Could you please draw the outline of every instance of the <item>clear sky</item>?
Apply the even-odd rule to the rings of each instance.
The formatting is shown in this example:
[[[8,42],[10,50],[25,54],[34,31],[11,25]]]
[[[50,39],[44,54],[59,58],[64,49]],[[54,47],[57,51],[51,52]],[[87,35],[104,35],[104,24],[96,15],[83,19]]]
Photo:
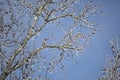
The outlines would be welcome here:
[[[52,80],[97,80],[98,77],[101,76],[101,69],[105,66],[107,58],[111,55],[111,51],[109,42],[110,40],[111,39],[116,36],[120,36],[120,0],[93,0],[96,2],[101,3],[102,10],[106,13],[105,15],[101,16],[96,15],[96,16],[92,18],[95,23],[97,23],[100,27],[100,31],[97,32],[93,37],[88,44],[88,45],[83,55],[76,57],[76,59],[78,62],[78,64],[75,64],[73,60],[71,60],[64,62],[65,67],[65,71],[61,72],[57,72],[53,74],[49,74],[51,79]],[[47,36],[49,32],[46,32],[46,34],[42,35],[42,37]],[[80,0],[83,1],[90,1],[88,0]],[[50,30],[53,34],[52,28]],[[60,31],[56,30],[57,33],[60,33],[58,32]],[[44,29],[42,33],[44,33],[45,30]],[[39,42],[39,39],[38,40]]]
[[[120,36],[120,0],[94,0],[94,1],[102,4],[102,10],[107,14],[100,17],[95,17],[95,21],[100,25],[100,31],[98,31],[96,35],[92,38],[88,45],[84,54],[78,57],[79,64],[73,64],[75,63],[71,61],[65,63],[67,63],[65,67],[66,71],[62,73],[66,73],[61,75],[60,75],[56,73],[54,77],[53,78],[52,76],[53,80],[97,80],[98,77],[101,76],[101,69],[104,68],[105,64],[106,64],[106,60],[111,54],[110,44],[109,43],[110,39],[111,39],[116,36]]]

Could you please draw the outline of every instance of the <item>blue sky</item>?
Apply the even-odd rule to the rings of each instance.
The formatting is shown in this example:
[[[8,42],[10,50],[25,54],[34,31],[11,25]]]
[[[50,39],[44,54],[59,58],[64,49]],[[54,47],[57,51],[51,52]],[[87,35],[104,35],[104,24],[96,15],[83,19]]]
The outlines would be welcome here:
[[[84,54],[78,57],[77,58],[79,62],[79,64],[73,64],[75,63],[71,61],[67,62],[66,63],[65,69],[67,69],[62,73],[66,73],[61,75],[60,75],[56,73],[56,77],[52,77],[53,79],[54,80],[97,80],[98,77],[101,76],[101,69],[104,68],[105,64],[106,64],[106,60],[111,54],[110,44],[109,43],[110,39],[111,39],[116,36],[120,36],[120,0],[96,0],[94,1],[102,4],[102,10],[107,14],[100,17],[96,16],[96,17],[92,19],[94,19],[99,26],[100,24],[100,31],[98,31],[96,35],[92,38],[88,45]]]
[[[116,36],[120,36],[120,18],[120,0],[93,0],[96,2],[101,3],[102,9],[106,14],[102,16],[99,16],[97,15],[92,18],[91,19],[97,23],[100,27],[100,31],[97,32],[93,37],[88,44],[85,53],[77,57],[76,58],[77,62],[78,60],[78,64],[76,64],[75,65],[74,60],[65,61],[63,64],[65,65],[65,71],[61,72],[59,71],[53,74],[49,74],[51,78],[51,80],[97,80],[98,77],[101,76],[101,69],[104,68],[105,64],[106,64],[106,60],[111,54],[110,45],[109,43],[110,39],[111,39]],[[47,31],[46,34],[42,35],[43,38],[47,36],[49,34],[47,33],[55,34],[52,32],[56,31],[56,33],[60,33],[60,32],[56,27],[54,31],[52,28],[50,28],[50,32]],[[36,39],[39,41],[40,41],[44,40],[41,38]],[[42,33],[45,33],[46,29],[44,29]],[[83,1],[89,1],[87,0],[80,0]],[[40,42],[36,42],[37,45]],[[47,54],[47,51],[46,52]]]

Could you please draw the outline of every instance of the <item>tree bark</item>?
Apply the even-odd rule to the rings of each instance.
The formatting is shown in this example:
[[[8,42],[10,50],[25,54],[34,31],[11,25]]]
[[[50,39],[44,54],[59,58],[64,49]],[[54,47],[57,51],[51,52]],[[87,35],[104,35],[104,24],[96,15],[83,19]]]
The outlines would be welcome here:
[[[9,73],[5,71],[6,72],[3,72],[0,76],[0,80],[5,80],[9,74]]]

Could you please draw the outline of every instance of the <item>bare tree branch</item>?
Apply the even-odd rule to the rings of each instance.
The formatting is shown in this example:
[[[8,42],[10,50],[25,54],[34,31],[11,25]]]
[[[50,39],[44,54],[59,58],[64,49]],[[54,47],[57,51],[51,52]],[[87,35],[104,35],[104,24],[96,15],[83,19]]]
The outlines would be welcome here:
[[[95,33],[96,27],[90,22],[88,17],[93,13],[97,12],[97,6],[91,1],[86,4],[82,9],[82,4],[81,6],[76,8],[76,5],[79,5],[80,1],[78,0],[48,0],[3,0],[0,9],[0,36],[2,36],[1,40],[0,41],[0,57],[2,57],[0,60],[1,69],[0,72],[0,79],[3,80],[18,79],[22,80],[26,79],[34,79],[34,76],[40,76],[33,74],[36,72],[36,68],[31,66],[37,64],[36,60],[37,61],[43,70],[48,72],[48,68],[51,72],[55,67],[55,66],[62,65],[62,62],[68,53],[72,52],[71,53],[70,55],[76,55],[75,51],[77,51],[81,54],[89,40],[93,35]],[[41,52],[45,50],[51,50],[48,52],[54,53],[54,55],[52,54],[50,55],[51,59],[50,57],[49,59],[49,55],[43,56],[47,53]],[[18,72],[20,74],[15,74]],[[68,21],[67,23],[65,22]],[[83,28],[82,30],[80,29]],[[56,52],[53,51],[55,50]]]

